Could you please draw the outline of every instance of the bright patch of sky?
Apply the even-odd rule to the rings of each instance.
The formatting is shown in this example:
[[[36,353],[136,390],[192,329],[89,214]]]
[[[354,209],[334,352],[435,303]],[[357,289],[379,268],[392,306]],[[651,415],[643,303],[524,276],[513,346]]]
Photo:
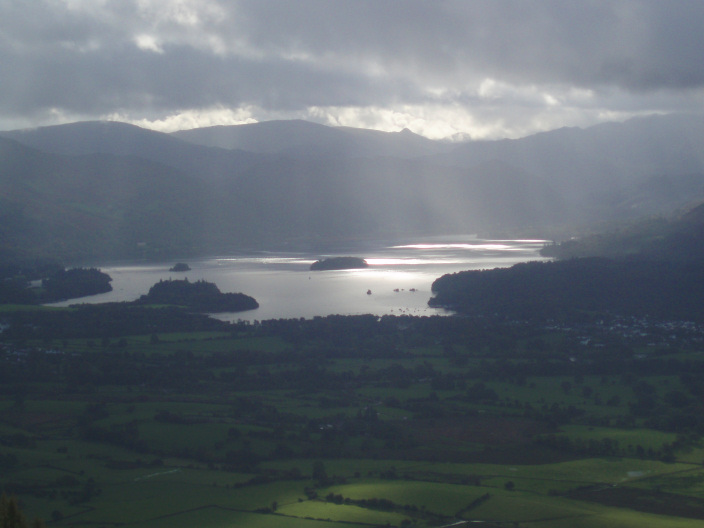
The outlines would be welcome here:
[[[704,1],[588,0],[581,2],[488,0],[429,2],[422,0],[203,0],[39,0],[20,2],[0,0],[0,58],[4,91],[0,103],[0,129],[28,127],[85,119],[119,119],[159,130],[282,119],[308,119],[319,123],[397,131],[405,128],[431,138],[484,139],[521,136],[564,126],[584,126],[651,113],[698,113],[704,110],[704,70],[700,67],[704,38]]]

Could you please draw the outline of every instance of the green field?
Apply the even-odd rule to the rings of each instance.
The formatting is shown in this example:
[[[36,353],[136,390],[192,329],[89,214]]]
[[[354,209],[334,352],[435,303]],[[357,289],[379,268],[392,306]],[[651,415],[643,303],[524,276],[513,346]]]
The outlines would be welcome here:
[[[463,347],[461,335],[453,347],[428,344],[426,336],[383,337],[348,332],[349,346],[333,330],[313,340],[250,327],[235,331],[164,333],[103,339],[81,337],[5,344],[2,355],[5,389],[0,394],[0,482],[5,492],[18,496],[25,511],[48,521],[50,526],[202,527],[213,528],[236,526],[300,528],[384,526],[425,528],[481,520],[487,528],[502,526],[605,528],[704,526],[704,446],[695,429],[682,432],[658,425],[684,416],[684,405],[691,401],[684,376],[675,373],[626,378],[618,374],[567,374],[575,367],[554,352],[545,367],[531,356],[527,345],[517,344],[518,353],[492,357],[487,348]],[[545,342],[560,343],[560,336],[541,336]],[[542,367],[556,373],[538,375]]]

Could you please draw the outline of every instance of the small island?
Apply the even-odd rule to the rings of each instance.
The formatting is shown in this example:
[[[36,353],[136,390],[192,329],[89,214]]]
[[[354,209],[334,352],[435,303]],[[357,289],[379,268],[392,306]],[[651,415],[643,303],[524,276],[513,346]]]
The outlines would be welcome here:
[[[333,270],[358,269],[366,268],[370,265],[363,259],[358,257],[344,256],[346,257],[334,257],[318,260],[311,265],[310,270],[314,271]]]
[[[140,297],[135,303],[150,305],[173,305],[184,306],[199,312],[215,313],[220,312],[239,312],[258,308],[259,304],[255,299],[242,293],[222,293],[215,284],[201,280],[191,283],[186,279],[181,280],[162,280],[152,286],[147,294]]]
[[[168,270],[171,272],[186,272],[191,270],[190,266],[186,263],[181,262],[177,263]]]

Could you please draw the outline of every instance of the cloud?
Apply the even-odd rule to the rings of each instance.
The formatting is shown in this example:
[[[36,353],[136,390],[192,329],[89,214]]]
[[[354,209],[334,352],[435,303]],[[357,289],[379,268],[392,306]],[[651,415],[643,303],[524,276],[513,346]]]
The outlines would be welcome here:
[[[234,110],[222,107],[206,108],[208,109],[178,111],[161,119],[136,119],[132,116],[117,113],[105,116],[107,120],[129,122],[139,126],[165,132],[170,132],[187,129],[223,125],[243,124],[256,123],[256,119],[252,117],[253,113],[251,108],[245,108]]]
[[[56,118],[121,116],[141,123],[195,122],[192,116],[237,116],[246,111],[249,119],[308,117],[331,123],[375,123],[377,127],[403,126],[429,135],[469,133],[477,137],[514,136],[549,126],[590,124],[607,116],[626,116],[646,112],[701,111],[704,88],[704,69],[699,67],[704,43],[704,4],[698,0],[667,2],[659,0],[597,0],[565,1],[453,0],[430,2],[423,0],[244,0],[35,0],[28,2],[0,0],[0,71],[3,95],[0,99],[0,123],[42,124]]]

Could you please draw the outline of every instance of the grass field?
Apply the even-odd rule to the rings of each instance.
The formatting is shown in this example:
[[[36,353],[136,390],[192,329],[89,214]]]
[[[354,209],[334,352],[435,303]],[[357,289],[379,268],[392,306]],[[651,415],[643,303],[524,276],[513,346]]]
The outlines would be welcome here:
[[[335,486],[321,490],[321,496],[330,493],[339,494],[354,501],[367,500],[375,498],[386,499],[402,507],[409,505],[415,506],[422,510],[428,511],[449,517],[457,515],[487,492],[486,488],[478,486],[471,486],[419,481],[389,481],[377,480],[354,484]]]
[[[336,522],[353,523],[358,523],[366,525],[380,526],[389,525],[398,526],[407,517],[400,513],[376,511],[352,505],[340,505],[317,501],[305,501],[277,508],[277,512],[283,515],[296,517],[300,519],[313,519]]]
[[[633,447],[639,445],[646,449],[660,450],[665,444],[671,444],[677,440],[677,435],[674,433],[670,433],[641,428],[626,429],[573,425],[569,425],[561,427],[561,433],[572,440],[580,440],[587,443],[591,441],[601,441],[605,438],[617,442],[620,448],[628,450],[629,446]]]
[[[11,380],[0,394],[0,485],[21,498],[23,509],[57,527],[104,526],[191,528],[250,527],[329,528],[381,526],[431,528],[468,520],[540,528],[644,528],[704,526],[704,451],[694,433],[686,444],[678,434],[645,426],[645,419],[629,415],[638,379],[625,384],[619,375],[567,375],[563,364],[559,374],[521,376],[522,367],[535,364],[521,343],[517,356],[493,360],[488,350],[467,348],[467,362],[460,365],[440,344],[390,348],[389,355],[355,356],[355,350],[314,340],[293,344],[280,336],[224,332],[194,332],[97,339],[33,342],[31,346],[59,348],[60,353],[21,352],[2,356],[6,369],[21,366],[39,379],[26,382]],[[598,498],[598,490],[626,490],[622,497],[662,493],[665,500],[690,501],[689,518],[653,512],[634,499],[618,508]],[[654,375],[647,378],[660,410],[669,392],[686,390],[677,375]],[[571,449],[540,444],[545,437],[566,438]],[[592,452],[605,445],[617,446],[609,456]],[[365,353],[379,348],[374,341]],[[662,456],[671,447],[673,457]]]

